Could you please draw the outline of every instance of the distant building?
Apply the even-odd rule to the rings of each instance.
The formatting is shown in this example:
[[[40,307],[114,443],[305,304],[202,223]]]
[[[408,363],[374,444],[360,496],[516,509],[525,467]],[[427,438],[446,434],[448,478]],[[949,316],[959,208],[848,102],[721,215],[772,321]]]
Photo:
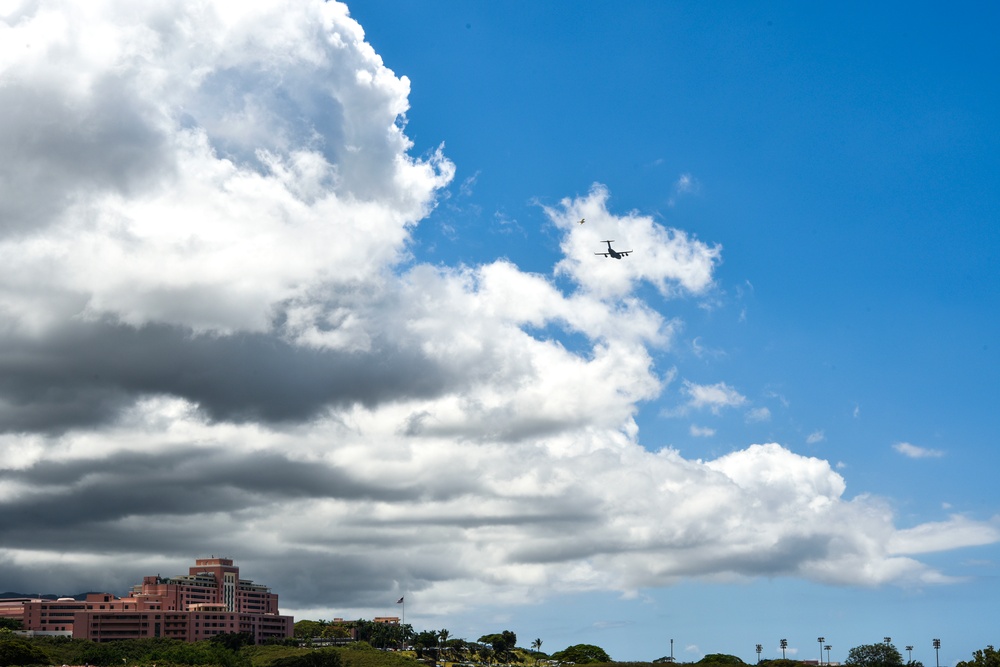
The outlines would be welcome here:
[[[0,618],[9,618],[17,620],[22,620],[24,616],[24,609],[23,607],[26,602],[43,601],[41,598],[23,597],[13,597],[11,598],[0,598]]]
[[[194,567],[189,568],[189,574],[164,579],[158,575],[144,577],[143,583],[132,588],[131,597],[135,599],[157,600],[167,610],[185,610],[194,605],[202,604],[225,605],[225,611],[273,615],[278,614],[278,596],[270,592],[269,588],[239,578],[239,568],[234,566],[232,559],[214,558],[197,559]]]
[[[101,641],[146,637],[167,637],[190,641],[197,641],[228,633],[249,633],[257,644],[273,639],[284,639],[293,636],[293,617],[278,614],[278,596],[265,587],[239,578],[239,570],[230,558],[197,559],[187,574],[165,579],[158,575],[144,577],[143,583],[133,587],[129,597],[119,598],[109,594],[88,594],[86,599],[33,600],[21,602],[23,628],[31,634],[56,634]]]

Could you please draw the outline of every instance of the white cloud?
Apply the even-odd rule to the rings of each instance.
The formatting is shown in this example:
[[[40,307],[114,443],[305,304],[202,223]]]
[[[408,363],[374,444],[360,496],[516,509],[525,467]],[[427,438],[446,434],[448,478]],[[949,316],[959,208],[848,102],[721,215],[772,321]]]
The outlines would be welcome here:
[[[564,234],[561,246],[565,257],[557,264],[557,272],[568,276],[580,284],[584,290],[602,299],[615,299],[630,293],[639,281],[648,281],[669,297],[687,294],[704,295],[711,289],[713,272],[721,253],[721,246],[703,243],[682,230],[665,228],[655,223],[652,218],[634,213],[624,216],[615,216],[606,209],[610,193],[603,185],[595,184],[587,196],[574,199],[564,199],[559,208],[545,208],[547,215]],[[630,250],[634,253],[620,260],[596,261],[595,253],[605,250],[604,240],[613,240],[617,250]],[[582,217],[588,221],[585,225],[577,224]]]
[[[748,423],[756,423],[769,421],[771,418],[771,412],[765,405],[760,407],[751,409],[746,414],[745,418]]]
[[[603,185],[546,212],[562,235],[563,258],[549,275],[525,272],[506,260],[463,267],[427,266],[406,255],[413,227],[427,215],[455,169],[442,150],[414,159],[404,132],[410,82],[387,69],[343,6],[334,2],[172,3],[156,5],[49,1],[19,5],[17,21],[0,21],[0,150],[17,158],[0,165],[0,344],[0,511],[0,564],[9,582],[34,590],[95,575],[123,588],[173,554],[225,550],[271,585],[289,607],[314,608],[332,596],[358,610],[396,586],[420,592],[429,607],[460,609],[487,599],[501,605],[531,601],[549,593],[608,589],[628,592],[694,577],[794,576],[840,585],[947,581],[945,576],[906,555],[930,548],[936,524],[898,531],[888,505],[868,496],[844,499],[845,481],[825,460],[800,456],[776,444],[751,445],[711,461],[685,460],[675,450],[648,451],[640,441],[635,416],[641,403],[657,398],[676,373],[658,371],[654,359],[668,349],[680,324],[656,311],[635,289],[645,281],[667,296],[705,298],[722,250],[636,213],[614,214]],[[747,399],[727,383],[684,382],[687,409],[715,412],[746,405]],[[993,524],[968,521],[945,526],[960,545],[994,537]],[[593,257],[605,237],[636,251],[621,262]],[[123,545],[120,572],[101,566],[109,545]],[[531,333],[541,329],[574,337],[577,347]],[[302,583],[302,570],[326,584]]]
[[[924,448],[905,442],[900,442],[893,445],[893,449],[909,458],[939,458],[944,456],[944,452],[939,450]]]
[[[691,424],[689,430],[690,434],[695,437],[710,437],[715,435],[716,430],[712,428],[699,426],[695,424]]]
[[[825,434],[822,430],[818,430],[809,434],[806,439],[807,444],[817,444],[825,440]]]
[[[888,552],[894,554],[917,554],[944,551],[972,546],[982,546],[1000,541],[1000,516],[989,522],[974,521],[960,515],[953,515],[947,521],[927,523],[911,528],[897,531],[888,544]]]
[[[65,317],[113,318],[136,326],[162,321],[202,331],[266,330],[277,308],[300,308],[318,292],[374,276],[399,259],[411,226],[433,206],[435,192],[450,180],[455,168],[439,153],[419,161],[406,156],[410,144],[395,121],[406,109],[409,84],[384,67],[343,5],[313,1],[282,7],[265,2],[240,7],[192,2],[136,6],[97,1],[85,4],[53,2],[28,9],[3,32],[8,47],[0,57],[0,150],[15,158],[0,164],[0,259],[8,269],[0,279],[0,297],[11,320],[33,332]]]
[[[675,206],[677,200],[680,196],[689,194],[696,193],[700,190],[700,185],[696,179],[689,174],[682,174],[674,184],[672,190],[672,194],[668,201],[668,206]]]
[[[714,347],[707,347],[702,343],[701,338],[696,336],[691,340],[690,345],[692,351],[697,358],[709,358],[716,359],[725,357],[727,353],[722,349]]]
[[[724,382],[708,385],[701,385],[685,380],[682,391],[689,396],[688,407],[695,409],[709,408],[715,415],[719,413],[722,408],[737,407],[745,404],[748,400],[736,390]]]
[[[697,181],[689,174],[682,174],[674,184],[674,191],[677,193],[688,193],[697,191],[698,187]]]

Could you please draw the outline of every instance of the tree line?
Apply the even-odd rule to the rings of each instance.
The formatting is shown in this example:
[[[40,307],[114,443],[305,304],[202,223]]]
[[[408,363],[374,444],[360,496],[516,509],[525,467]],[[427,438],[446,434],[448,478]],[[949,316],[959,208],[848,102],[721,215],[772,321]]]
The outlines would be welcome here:
[[[544,661],[566,664],[602,665],[613,661],[600,646],[588,644],[573,645],[549,655],[541,651],[543,641],[538,637],[530,643],[531,649],[518,648],[516,634],[509,630],[483,635],[475,642],[453,637],[448,630],[415,632],[411,625],[376,622],[360,619],[356,621],[300,621],[295,624],[295,637],[268,647],[254,646],[252,637],[244,632],[222,635],[198,642],[161,638],[134,639],[102,643],[59,637],[22,638],[12,631],[18,625],[7,622],[0,624],[0,667],[20,665],[92,665],[96,667],[134,667],[138,665],[156,665],[160,667],[405,667],[413,661],[399,652],[386,653],[384,649],[410,649],[423,664],[460,663],[474,662],[487,665],[521,663],[532,665]],[[845,667],[924,667],[920,661],[904,660],[897,647],[886,641],[851,648],[844,663]],[[972,659],[958,662],[954,667],[1000,667],[1000,652],[991,645],[973,652]],[[747,664],[739,657],[726,654],[710,654],[695,662],[686,664],[707,667],[737,667]],[[802,667],[801,661],[780,658],[758,661],[760,667]],[[313,643],[323,639],[342,639],[350,643],[344,649],[313,649]],[[645,667],[675,661],[664,656],[649,663],[613,663],[618,667]],[[345,663],[341,657],[346,655],[352,658]]]

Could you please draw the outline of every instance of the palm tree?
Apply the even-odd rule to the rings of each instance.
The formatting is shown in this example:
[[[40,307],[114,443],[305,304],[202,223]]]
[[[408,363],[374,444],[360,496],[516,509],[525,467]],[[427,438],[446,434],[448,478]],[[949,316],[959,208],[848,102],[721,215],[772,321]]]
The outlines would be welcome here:
[[[541,646],[543,641],[539,638],[535,638],[531,644],[531,648],[536,651],[540,651]]]
[[[439,648],[442,655],[447,648],[446,643],[450,635],[450,633],[447,629],[443,629],[438,632],[439,642]]]

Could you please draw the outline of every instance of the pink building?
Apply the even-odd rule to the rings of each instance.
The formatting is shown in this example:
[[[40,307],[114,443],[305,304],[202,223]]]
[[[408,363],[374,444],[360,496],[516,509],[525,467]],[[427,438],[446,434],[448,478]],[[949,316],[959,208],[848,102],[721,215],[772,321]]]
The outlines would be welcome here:
[[[22,620],[24,616],[24,604],[28,602],[33,602],[44,601],[40,598],[21,597],[23,598],[4,598],[0,599],[0,618],[8,618],[18,620]]]
[[[214,558],[198,559],[187,575],[165,578],[158,575],[145,577],[142,584],[134,586],[129,597],[119,598],[109,594],[89,594],[83,602],[66,597],[55,601],[37,600],[23,602],[22,626],[29,632],[48,634],[62,634],[99,641],[145,637],[168,637],[197,642],[221,634],[247,632],[259,643],[272,639],[284,639],[293,635],[293,618],[278,613],[278,596],[265,587],[239,578],[239,570],[230,559]]]
[[[194,567],[189,568],[189,574],[164,579],[158,575],[144,577],[143,583],[132,588],[131,597],[137,600],[156,600],[163,610],[187,610],[191,605],[204,604],[224,605],[227,611],[263,614],[278,614],[278,596],[264,586],[239,578],[239,568],[234,566],[232,559],[213,558],[197,559]]]

